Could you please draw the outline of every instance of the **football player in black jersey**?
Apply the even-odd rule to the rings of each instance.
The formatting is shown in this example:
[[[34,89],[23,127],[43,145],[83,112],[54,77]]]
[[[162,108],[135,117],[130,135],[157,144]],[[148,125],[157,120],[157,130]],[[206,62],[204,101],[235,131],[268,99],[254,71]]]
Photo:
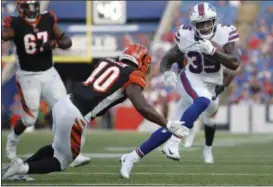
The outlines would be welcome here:
[[[16,147],[19,140],[19,136],[23,133],[26,128],[34,125],[38,115],[41,95],[47,102],[51,109],[55,103],[66,95],[66,89],[58,73],[54,67],[52,49],[56,47],[63,49],[69,49],[72,44],[71,39],[58,27],[56,15],[52,12],[47,12],[40,15],[40,3],[36,1],[17,0],[17,9],[20,16],[9,16],[4,19],[4,28],[2,32],[2,42],[5,41],[12,40],[16,45],[18,60],[18,68],[16,75],[17,86],[22,106],[22,113],[21,118],[8,136],[6,148],[7,156],[12,161],[16,156]],[[86,158],[81,156],[76,160],[80,164],[83,162],[89,162],[90,158]]]
[[[27,159],[25,163],[19,158],[15,159],[3,172],[3,179],[18,174],[38,174],[47,173],[55,171],[62,171],[78,156],[85,141],[85,137],[87,128],[87,121],[103,114],[110,108],[115,105],[122,102],[128,97],[136,109],[143,117],[163,127],[167,130],[180,137],[185,133],[181,122],[177,121],[168,121],[155,110],[145,99],[142,92],[146,83],[146,76],[149,70],[151,58],[147,48],[139,44],[133,44],[128,46],[119,58],[119,62],[108,58],[98,62],[88,78],[84,83],[79,83],[71,93],[56,103],[53,108],[53,120],[54,138],[53,143],[42,148],[31,157]]]

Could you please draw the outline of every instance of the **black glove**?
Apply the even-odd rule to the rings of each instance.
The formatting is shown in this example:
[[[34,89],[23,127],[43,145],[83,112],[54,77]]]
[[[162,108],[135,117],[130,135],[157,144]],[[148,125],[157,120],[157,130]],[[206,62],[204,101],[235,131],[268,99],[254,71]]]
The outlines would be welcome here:
[[[212,98],[212,100],[215,100],[218,96],[219,95],[225,90],[225,86],[223,85],[216,85],[215,88],[215,94]]]

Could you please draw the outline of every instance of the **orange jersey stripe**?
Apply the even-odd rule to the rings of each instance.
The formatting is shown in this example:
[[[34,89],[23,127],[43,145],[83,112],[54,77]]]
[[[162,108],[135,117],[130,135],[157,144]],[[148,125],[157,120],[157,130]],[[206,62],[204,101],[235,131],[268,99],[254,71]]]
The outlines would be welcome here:
[[[27,114],[32,117],[35,118],[35,117],[31,112],[26,103],[24,97],[22,90],[22,89],[18,80],[16,80],[16,84],[18,91],[20,99],[22,106],[23,109],[26,113]]]

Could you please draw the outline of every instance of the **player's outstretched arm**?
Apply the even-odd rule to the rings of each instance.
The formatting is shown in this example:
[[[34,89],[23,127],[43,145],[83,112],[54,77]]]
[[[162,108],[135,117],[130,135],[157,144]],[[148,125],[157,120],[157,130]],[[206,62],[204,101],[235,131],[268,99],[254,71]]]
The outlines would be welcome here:
[[[173,46],[171,49],[170,48],[167,52],[163,57],[160,63],[160,69],[162,73],[163,73],[170,70],[172,66],[172,64],[180,60],[182,60],[183,56],[183,53],[182,53],[177,45]]]
[[[217,61],[218,61],[224,66],[229,69],[234,70],[235,70],[239,67],[240,61],[240,50],[236,47],[235,42],[232,42],[227,44],[223,47],[226,52],[227,53],[222,52],[218,50],[213,54],[213,58],[214,56]]]
[[[164,117],[159,114],[151,105],[147,102],[142,93],[142,88],[136,84],[130,84],[125,88],[125,92],[128,98],[129,98],[136,109],[143,117],[149,120],[154,123],[155,123],[163,127],[166,127],[167,121]]]
[[[72,42],[70,37],[65,34],[57,25],[56,23],[53,28],[54,34],[57,41],[58,47],[62,49],[67,49],[71,47],[72,46]]]

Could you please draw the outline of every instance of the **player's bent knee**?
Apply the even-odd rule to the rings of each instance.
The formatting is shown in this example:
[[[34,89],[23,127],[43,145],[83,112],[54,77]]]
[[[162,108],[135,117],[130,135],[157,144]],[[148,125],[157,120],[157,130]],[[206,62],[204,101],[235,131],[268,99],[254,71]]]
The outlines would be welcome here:
[[[37,119],[37,113],[36,115],[33,111],[31,117],[29,114],[25,114],[22,116],[22,120],[23,124],[27,127],[30,127],[34,125]]]
[[[199,106],[197,107],[201,110],[199,111],[205,111],[208,107],[210,104],[210,100],[207,98],[203,97],[199,97],[194,100],[194,105]]]
[[[209,116],[204,116],[203,120],[204,118],[204,124],[207,126],[214,126],[215,125],[215,121],[214,118],[208,117]]]

